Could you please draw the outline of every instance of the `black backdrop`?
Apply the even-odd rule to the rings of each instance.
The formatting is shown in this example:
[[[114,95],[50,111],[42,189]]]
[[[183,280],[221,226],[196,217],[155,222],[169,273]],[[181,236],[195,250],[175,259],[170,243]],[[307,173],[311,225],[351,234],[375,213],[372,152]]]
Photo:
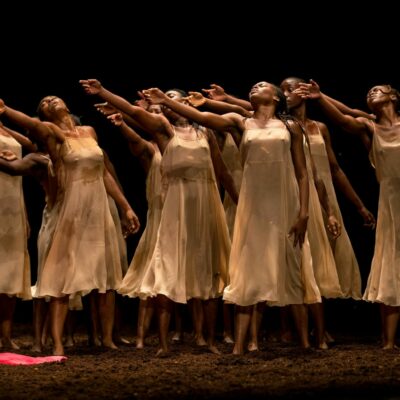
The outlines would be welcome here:
[[[146,211],[144,177],[139,165],[129,154],[125,144],[116,131],[92,107],[95,99],[84,94],[78,83],[79,79],[96,78],[113,91],[131,100],[136,98],[136,90],[157,86],[164,90],[175,87],[187,90],[199,90],[213,83],[218,83],[237,96],[246,98],[252,84],[264,79],[277,84],[288,75],[315,79],[325,92],[351,106],[366,110],[365,98],[368,88],[378,83],[389,83],[400,89],[398,54],[396,55],[395,28],[388,6],[349,13],[341,4],[325,5],[324,11],[308,8],[303,3],[301,11],[284,5],[278,10],[259,9],[260,3],[227,8],[222,12],[192,4],[190,9],[158,5],[144,11],[130,11],[123,7],[92,10],[72,7],[60,17],[60,10],[50,10],[51,14],[47,18],[39,9],[11,12],[12,22],[2,41],[1,54],[0,96],[11,106],[33,115],[40,99],[45,95],[54,94],[64,99],[73,113],[82,117],[82,123],[93,125],[98,133],[100,145],[106,150],[115,166],[127,196],[143,222]],[[376,214],[378,187],[365,150],[356,139],[329,125],[338,161],[368,208]],[[355,249],[365,286],[373,251],[374,234],[365,230],[357,212],[338,194],[346,226]],[[43,205],[43,194],[35,181],[25,177],[24,182],[26,200],[32,231],[30,246],[32,257],[32,272],[35,277],[36,257],[35,243]],[[347,320],[355,316],[342,305],[332,308]],[[368,313],[364,305],[352,305],[361,322]],[[128,240],[129,254],[131,258],[139,236]],[[322,116],[310,105],[310,116],[323,120]],[[22,320],[30,307],[19,306]]]

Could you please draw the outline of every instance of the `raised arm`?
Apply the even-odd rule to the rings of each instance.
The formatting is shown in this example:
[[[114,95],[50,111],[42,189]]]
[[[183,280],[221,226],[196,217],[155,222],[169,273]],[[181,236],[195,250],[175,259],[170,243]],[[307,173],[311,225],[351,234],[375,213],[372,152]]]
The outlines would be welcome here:
[[[236,128],[239,126],[243,129],[241,122],[242,117],[237,114],[226,114],[222,116],[208,112],[201,112],[193,107],[184,104],[168,97],[158,88],[153,88],[144,91],[145,97],[154,104],[161,104],[169,108],[188,119],[196,122],[203,126],[220,131],[228,131],[232,128]]]
[[[239,114],[245,117],[251,117],[253,112],[250,112],[244,108],[238,105],[227,103],[228,102],[219,101],[204,97],[200,92],[189,92],[187,99],[192,106],[197,107],[203,106],[210,110],[210,111],[214,112],[218,114],[235,113]]]
[[[308,98],[316,100],[317,103],[330,120],[348,132],[359,135],[367,149],[369,150],[371,145],[371,126],[367,119],[360,117],[356,118],[350,115],[346,115],[337,108],[327,97],[327,96],[320,92],[318,85],[300,83],[298,87],[294,92],[304,98]]]
[[[227,94],[224,89],[220,86],[215,84],[211,84],[209,89],[202,89],[208,96],[211,99],[239,106],[243,108],[248,111],[253,111],[252,105],[249,101],[242,99],[236,97],[230,94]]]
[[[36,170],[47,166],[47,160],[39,155],[35,153],[31,153],[21,159],[15,157],[11,157],[9,153],[0,152],[0,171],[1,171],[13,176],[30,175],[35,175]]]
[[[328,157],[331,172],[333,181],[336,187],[338,187],[350,202],[354,205],[364,221],[364,225],[373,229],[376,224],[375,216],[367,209],[362,201],[355,191],[347,177],[341,168],[337,160],[333,150],[329,132],[325,124],[321,123],[318,123],[319,128],[323,136]]]
[[[131,104],[125,99],[115,94],[104,88],[98,80],[93,79],[79,81],[87,94],[93,95],[97,95],[105,101],[106,101],[121,111],[127,114],[136,120],[143,128],[146,131],[150,134],[156,137],[161,134],[163,134],[169,137],[173,135],[170,125],[164,116],[150,113],[142,108]]]

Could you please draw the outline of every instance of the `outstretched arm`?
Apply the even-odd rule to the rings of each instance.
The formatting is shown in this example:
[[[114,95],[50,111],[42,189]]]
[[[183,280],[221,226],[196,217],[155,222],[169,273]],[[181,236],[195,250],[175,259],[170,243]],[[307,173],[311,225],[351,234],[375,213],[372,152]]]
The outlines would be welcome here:
[[[315,99],[317,103],[330,120],[348,132],[359,135],[368,151],[370,149],[371,143],[370,135],[371,135],[370,125],[365,118],[360,117],[356,118],[350,115],[346,115],[337,108],[324,94],[320,92],[319,86],[315,84],[308,84],[300,83],[298,88],[293,92],[305,98]]]
[[[79,81],[87,94],[93,95],[97,95],[105,101],[106,101],[121,111],[127,114],[136,120],[147,132],[155,137],[160,134],[164,134],[168,137],[174,135],[167,120],[163,116],[150,113],[142,108],[131,104],[125,99],[115,94],[104,88],[98,80],[93,79]]]
[[[214,112],[218,114],[235,113],[239,114],[245,117],[251,117],[253,112],[250,112],[246,109],[238,105],[227,103],[228,102],[219,101],[204,97],[200,92],[189,92],[189,96],[186,98],[192,106],[197,107],[203,106],[210,110],[210,111]]]
[[[168,97],[158,88],[153,88],[143,91],[146,97],[146,98],[154,104],[161,104],[171,109],[190,120],[198,123],[203,126],[220,131],[226,131],[239,126],[240,125],[240,120],[242,117],[236,114],[226,114],[222,116],[208,112],[201,112],[193,107],[184,104]]]
[[[211,84],[209,89],[202,89],[208,96],[211,99],[239,106],[243,108],[248,111],[253,111],[252,105],[249,101],[242,99],[236,97],[230,94],[227,94],[224,89],[220,86],[215,84]]]
[[[352,186],[350,182],[338,163],[332,147],[329,131],[324,123],[318,123],[319,127],[324,139],[333,181],[335,185],[339,188],[349,201],[354,205],[364,221],[364,226],[374,229],[376,223],[375,217],[366,207]]]
[[[13,176],[30,175],[35,175],[35,170],[43,166],[47,166],[47,162],[44,158],[37,154],[31,153],[21,159],[16,158],[16,156],[12,157],[9,152],[0,152],[0,171],[1,171]]]

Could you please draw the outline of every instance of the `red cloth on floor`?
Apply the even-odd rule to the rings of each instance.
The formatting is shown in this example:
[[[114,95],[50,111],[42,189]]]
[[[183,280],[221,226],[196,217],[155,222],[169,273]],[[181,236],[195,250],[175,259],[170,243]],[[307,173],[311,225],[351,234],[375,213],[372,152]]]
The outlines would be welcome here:
[[[52,362],[58,362],[63,361],[68,358],[64,356],[54,356],[36,357],[32,357],[19,354],[11,353],[0,353],[0,364],[15,365],[32,365],[45,363]]]

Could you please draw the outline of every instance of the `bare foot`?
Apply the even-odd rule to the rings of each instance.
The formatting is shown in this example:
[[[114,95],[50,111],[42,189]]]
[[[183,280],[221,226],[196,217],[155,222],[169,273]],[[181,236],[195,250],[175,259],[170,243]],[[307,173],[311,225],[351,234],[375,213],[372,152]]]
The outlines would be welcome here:
[[[42,353],[42,345],[40,344],[34,343],[31,348],[32,353],[33,352]]]
[[[136,348],[139,349],[143,349],[144,347],[144,340],[142,339],[136,338]]]
[[[104,341],[102,342],[102,346],[107,348],[110,349],[114,350],[118,349],[118,348],[112,340],[108,341]]]
[[[64,346],[65,347],[69,347],[69,348],[74,346],[75,345],[74,338],[73,340],[72,336],[68,336],[65,341]]]
[[[257,351],[259,350],[258,345],[258,344],[254,342],[250,342],[248,345],[248,349],[250,352]]]
[[[125,338],[124,338],[120,336],[119,337],[115,337],[114,339],[114,343],[121,345],[127,345],[131,344],[131,342]]]
[[[172,337],[172,341],[176,343],[179,342],[177,343],[182,343],[183,341],[183,333],[179,332],[175,332]]]
[[[232,353],[232,355],[240,355],[240,356],[244,355],[244,353],[243,348],[239,348],[238,346],[234,346]]]
[[[231,335],[224,335],[223,340],[224,343],[229,344],[233,344],[234,342],[234,341]]]
[[[20,348],[13,340],[9,339],[2,338],[2,347],[14,350],[19,350]]]
[[[90,338],[88,342],[89,346],[97,347],[101,347],[102,345],[102,343],[99,338],[95,337],[97,338]]]
[[[196,345],[199,346],[206,346],[207,344],[203,336],[201,335],[199,336],[195,336]]]
[[[392,344],[387,344],[381,348],[384,350],[397,350],[400,348],[394,344],[390,345]]]
[[[219,355],[222,353],[217,349],[218,348],[214,345],[208,345],[208,349],[211,353]]]
[[[316,345],[316,348],[321,350],[325,350],[329,349],[329,348],[326,342],[324,341],[322,342],[321,343]]]
[[[328,331],[325,331],[325,341],[329,344],[335,343],[335,340]]]
[[[53,355],[56,356],[64,356],[64,349],[62,345],[58,345],[60,346],[54,346],[53,349]]]
[[[169,350],[168,349],[164,349],[160,348],[157,352],[156,355],[157,358],[165,358],[170,356],[171,354]]]

